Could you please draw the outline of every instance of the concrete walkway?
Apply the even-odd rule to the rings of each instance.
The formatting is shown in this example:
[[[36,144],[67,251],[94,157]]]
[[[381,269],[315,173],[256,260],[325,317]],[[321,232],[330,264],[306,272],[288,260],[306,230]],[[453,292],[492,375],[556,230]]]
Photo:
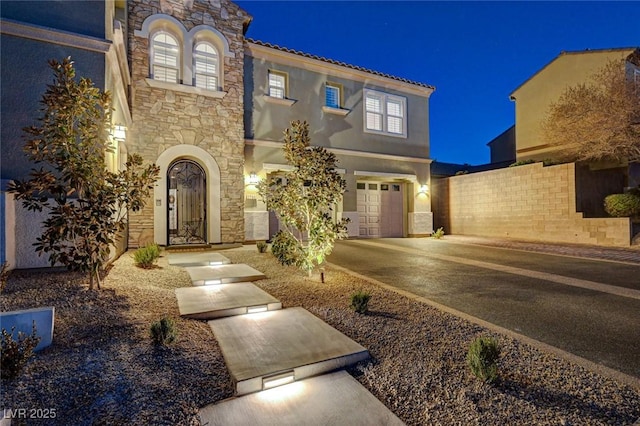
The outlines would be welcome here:
[[[443,238],[448,242],[452,243],[467,244],[502,248],[552,254],[591,259],[606,260],[636,264],[640,264],[640,244],[626,248],[606,247],[572,244],[566,244],[515,240],[499,238],[459,235],[447,235]]]
[[[248,277],[255,279],[265,278],[262,273],[246,265],[222,265],[187,267],[193,283],[201,286],[175,289],[181,315],[189,318],[204,319],[215,318],[209,324],[220,345],[225,361],[236,387],[237,397],[204,407],[198,412],[202,424],[215,425],[251,425],[255,424],[300,425],[352,424],[357,425],[399,425],[403,424],[396,416],[345,371],[326,374],[369,358],[369,353],[365,348],[302,308],[281,309],[281,303],[270,295],[250,283],[236,282]],[[210,258],[197,253],[191,258],[185,253],[169,254],[169,261],[173,264],[181,263],[208,262]]]

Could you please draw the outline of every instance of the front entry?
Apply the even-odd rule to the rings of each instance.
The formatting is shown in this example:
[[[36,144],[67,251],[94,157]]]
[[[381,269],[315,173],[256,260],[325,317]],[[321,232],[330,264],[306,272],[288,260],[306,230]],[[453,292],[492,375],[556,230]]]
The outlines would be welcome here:
[[[168,193],[167,202],[168,228],[168,239],[169,245],[188,244],[201,244],[206,243],[206,215],[207,211],[206,200],[206,176],[202,167],[194,161],[182,159],[171,164],[167,171]]]

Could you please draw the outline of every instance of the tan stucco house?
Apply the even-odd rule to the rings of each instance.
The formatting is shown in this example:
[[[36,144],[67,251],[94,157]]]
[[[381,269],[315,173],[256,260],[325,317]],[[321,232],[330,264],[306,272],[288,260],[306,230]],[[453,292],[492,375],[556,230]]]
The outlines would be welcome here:
[[[587,82],[592,75],[600,70],[609,62],[623,59],[627,59],[627,71],[630,77],[640,81],[640,67],[629,62],[630,58],[640,55],[638,47],[626,48],[602,49],[563,52],[533,75],[512,92],[509,98],[515,102],[515,132],[516,154],[517,160],[553,158],[553,151],[559,149],[546,144],[542,133],[541,124],[551,103],[556,102],[566,88]]]

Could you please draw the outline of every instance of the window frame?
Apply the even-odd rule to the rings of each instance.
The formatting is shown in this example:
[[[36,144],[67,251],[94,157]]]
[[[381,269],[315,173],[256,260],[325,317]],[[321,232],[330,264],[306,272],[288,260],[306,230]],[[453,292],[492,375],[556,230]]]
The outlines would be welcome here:
[[[221,91],[220,64],[220,56],[219,51],[215,44],[207,40],[201,40],[194,42],[192,50],[192,85],[204,90],[217,91]],[[214,57],[215,60],[215,73],[203,72],[197,72],[197,61],[199,57],[209,58]],[[205,45],[211,48],[214,53],[213,57],[209,52],[198,52],[198,46]],[[204,76],[206,82],[205,86],[198,86],[198,76]],[[210,88],[208,84],[208,78],[215,78],[215,88]]]
[[[363,91],[363,129],[365,133],[369,133],[401,138],[407,138],[408,131],[407,130],[407,98],[403,96],[387,93],[372,89],[365,88]],[[401,127],[400,132],[390,130],[391,118],[395,121],[399,120],[399,124]],[[389,103],[395,103],[399,105],[399,115],[390,113]],[[378,128],[371,125],[369,117],[379,116],[380,127]],[[379,111],[374,110],[369,106],[368,99],[376,100],[379,104]]]
[[[325,84],[325,99],[324,106],[331,108],[338,109],[342,109],[343,105],[343,88],[341,84],[331,82],[327,81]],[[336,90],[336,104],[329,104],[327,100],[328,100],[328,94],[329,90]]]
[[[150,38],[151,43],[150,50],[150,78],[157,81],[174,84],[181,84],[182,80],[182,60],[183,50],[181,46],[182,44],[180,38],[171,32],[163,29],[162,29],[153,33]],[[175,52],[176,67],[165,64],[156,63],[156,49],[157,51],[156,43],[166,45],[165,49],[171,49],[173,46]],[[176,80],[170,80],[158,78],[158,73],[156,72],[156,68],[163,68],[169,70],[176,70]],[[155,38],[162,35],[170,38],[175,42],[175,46],[170,45],[165,42],[157,41]]]
[[[285,100],[288,99],[288,74],[285,72],[274,70],[269,69],[267,74],[267,95],[272,98],[281,99]],[[271,75],[282,78],[282,87],[276,86],[272,86],[271,81]],[[282,90],[282,96],[277,96],[273,94],[272,90]]]

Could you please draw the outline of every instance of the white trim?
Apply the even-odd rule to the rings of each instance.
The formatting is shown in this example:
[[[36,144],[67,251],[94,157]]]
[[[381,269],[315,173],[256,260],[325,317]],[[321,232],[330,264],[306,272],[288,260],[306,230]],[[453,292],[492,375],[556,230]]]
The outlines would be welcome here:
[[[228,41],[226,37],[220,32],[213,27],[202,24],[204,25],[199,25],[189,30],[188,35],[187,41],[194,46],[197,34],[201,31],[209,31],[213,33],[223,44],[225,57],[235,58],[235,54],[230,49]],[[219,60],[219,62],[221,69],[224,67],[224,60]]]
[[[82,49],[91,51],[104,53],[108,52],[112,44],[109,40],[83,35],[36,25],[19,22],[2,18],[0,21],[0,33],[40,41]]]
[[[407,180],[413,182],[417,182],[417,176],[414,174],[390,173],[384,172],[366,171],[354,170],[354,176],[379,177],[387,179],[400,179]]]
[[[297,101],[295,100],[286,98],[282,98],[274,97],[266,94],[262,96],[266,102],[285,106],[291,106]]]
[[[175,83],[166,82],[149,78],[146,78],[145,81],[147,85],[151,87],[191,94],[201,95],[206,97],[217,98],[223,98],[227,92],[223,91],[214,91],[208,90],[198,87]]]
[[[430,164],[434,160],[427,158],[419,157],[401,156],[397,155],[368,152],[359,151],[337,148],[330,148],[324,147],[330,152],[340,155],[368,158],[372,158],[396,161],[405,161],[409,162]],[[284,142],[251,139],[245,139],[245,145],[265,147],[282,149]]]
[[[287,172],[292,171],[296,168],[295,167],[291,165],[287,164],[267,163],[263,163],[263,168],[266,172],[285,171]],[[340,174],[346,174],[346,169],[336,168],[335,170]]]
[[[363,88],[362,94],[363,114],[363,132],[368,133],[394,137],[399,138],[407,138],[408,115],[407,106],[407,97],[391,94],[368,88]],[[374,113],[381,117],[382,130],[371,129],[367,127],[367,101],[368,96],[379,100],[381,111]],[[401,116],[390,116],[402,119],[402,132],[398,133],[392,132],[388,130],[388,119],[390,115],[388,111],[388,104],[390,101],[395,102],[400,104]]]
[[[220,169],[215,159],[206,151],[196,146],[187,144],[181,144],[169,148],[160,154],[155,163],[160,167],[160,177],[154,188],[154,241],[164,246],[168,243],[167,238],[167,172],[170,165],[177,159],[187,159],[195,161],[203,167],[206,173],[207,187],[207,230],[209,243],[221,243],[221,188]],[[156,204],[160,199],[160,206]]]
[[[335,108],[327,106],[323,106],[322,109],[323,112],[337,115],[341,116],[345,116],[352,110],[341,108]]]

